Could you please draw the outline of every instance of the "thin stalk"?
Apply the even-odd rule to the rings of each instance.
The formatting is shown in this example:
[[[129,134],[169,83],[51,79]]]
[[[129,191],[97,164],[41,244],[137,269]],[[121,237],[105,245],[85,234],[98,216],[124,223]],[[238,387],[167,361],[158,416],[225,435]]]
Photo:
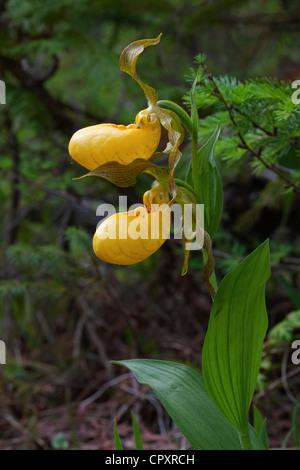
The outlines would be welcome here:
[[[79,449],[80,447],[77,437],[76,430],[72,413],[71,405],[70,390],[71,389],[67,388],[65,394],[65,398],[67,409],[67,410],[69,425],[71,432],[73,443],[76,448]]]

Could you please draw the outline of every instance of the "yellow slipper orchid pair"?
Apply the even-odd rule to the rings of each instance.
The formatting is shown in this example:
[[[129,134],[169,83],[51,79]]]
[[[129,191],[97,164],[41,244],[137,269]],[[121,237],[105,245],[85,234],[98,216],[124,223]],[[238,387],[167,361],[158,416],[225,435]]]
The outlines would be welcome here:
[[[150,256],[159,249],[168,237],[170,232],[170,211],[168,193],[158,185],[144,194],[143,201],[144,205],[130,211],[117,213],[112,215],[99,224],[93,239],[93,249],[98,258],[113,264],[130,265],[142,261]],[[69,145],[69,152],[72,158],[86,168],[92,171],[108,162],[117,162],[123,164],[128,164],[137,159],[143,159],[147,160],[153,155],[159,144],[161,136],[161,125],[157,115],[153,112],[150,107],[138,113],[133,124],[127,126],[112,124],[101,124],[81,129],[72,136]]]

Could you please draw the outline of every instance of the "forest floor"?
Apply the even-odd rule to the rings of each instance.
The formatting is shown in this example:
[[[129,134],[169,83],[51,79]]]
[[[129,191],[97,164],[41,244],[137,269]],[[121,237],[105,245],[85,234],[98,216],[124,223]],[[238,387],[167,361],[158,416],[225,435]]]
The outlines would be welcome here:
[[[138,421],[145,449],[188,449],[190,445],[173,423],[150,388],[137,382],[130,371],[110,361],[138,358],[159,359],[183,361],[201,369],[201,352],[210,314],[211,300],[205,287],[201,269],[192,261],[187,275],[181,277],[182,251],[166,243],[151,270],[133,272],[129,270],[121,271],[108,267],[94,297],[76,296],[60,314],[61,304],[57,304],[58,316],[50,319],[40,311],[35,312],[32,320],[35,324],[34,334],[30,338],[30,328],[21,334],[14,319],[15,336],[8,348],[7,365],[1,365],[0,449],[90,449],[114,450],[114,419],[124,448],[133,450],[134,444],[131,410]],[[269,361],[269,366],[262,367],[258,388],[255,393],[253,402],[265,418],[270,448],[294,448],[295,444],[292,431],[294,410],[299,392],[300,369],[289,362],[290,345],[271,350],[263,349],[263,362]],[[292,311],[294,306],[286,292],[277,288],[267,292],[267,308],[270,328]],[[267,223],[267,213],[263,213],[263,221],[259,220],[259,238],[264,241],[263,222]],[[238,199],[231,194],[230,198],[232,210],[241,213],[241,207],[233,206]],[[243,184],[237,191],[242,194]],[[230,214],[230,220],[234,220],[234,214]],[[250,419],[254,420],[251,408]]]
[[[123,283],[114,282],[114,299],[105,294],[98,306],[101,317],[80,330],[80,315],[71,328],[66,324],[57,325],[55,339],[50,336],[42,351],[19,352],[18,367],[6,372],[1,381],[0,449],[50,449],[54,448],[111,450],[115,449],[113,430],[115,419],[124,449],[135,449],[131,417],[132,410],[139,424],[145,449],[166,450],[191,448],[189,444],[173,423],[149,387],[142,385],[123,367],[110,364],[111,360],[138,358],[176,359],[200,367],[202,347],[210,310],[210,300],[204,288],[201,288],[201,275],[181,278],[170,269],[172,260],[166,256],[163,264],[158,267],[155,277],[140,286],[139,290],[131,293]],[[272,369],[266,372],[263,391],[257,391],[254,400],[267,422],[270,448],[280,448],[291,428],[291,417],[293,402],[284,389],[281,373],[281,363],[283,351],[276,351]],[[280,305],[276,301],[269,311],[270,318],[288,307],[285,299]],[[298,386],[295,375],[289,383],[290,389]],[[286,443],[288,448],[293,448],[293,440],[291,436]],[[173,272],[171,279],[166,275]]]

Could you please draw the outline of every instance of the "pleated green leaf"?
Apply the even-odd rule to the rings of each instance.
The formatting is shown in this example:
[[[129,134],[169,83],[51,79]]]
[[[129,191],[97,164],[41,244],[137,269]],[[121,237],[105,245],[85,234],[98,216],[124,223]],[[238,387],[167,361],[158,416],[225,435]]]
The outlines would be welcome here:
[[[207,393],[203,379],[198,370],[186,364],[171,361],[135,359],[136,360],[114,361],[112,362],[129,368],[135,375],[138,381],[151,387],[172,419],[187,439],[196,450],[242,450],[237,430],[232,425],[215,406]],[[250,425],[250,433],[254,449],[265,449],[253,429]]]
[[[208,393],[218,408],[239,431],[241,435],[247,431],[249,409],[255,388],[261,361],[262,347],[268,324],[265,302],[265,284],[270,275],[269,258],[269,245],[267,240],[242,261],[239,266],[226,276],[221,281],[213,303],[208,329],[203,346],[202,365],[203,375]]]

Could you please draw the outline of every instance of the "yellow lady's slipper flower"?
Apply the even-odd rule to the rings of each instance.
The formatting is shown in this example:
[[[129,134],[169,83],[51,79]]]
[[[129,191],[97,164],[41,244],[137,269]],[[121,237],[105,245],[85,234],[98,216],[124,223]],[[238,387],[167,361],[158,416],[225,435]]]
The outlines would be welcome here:
[[[158,146],[161,135],[161,125],[156,113],[152,112],[151,107],[139,112],[135,119],[135,123],[126,126],[106,123],[87,127],[79,130],[72,136],[69,145],[69,153],[71,157],[81,165],[91,171],[97,168],[107,162],[116,161],[120,163],[127,164],[136,159],[149,159]]]
[[[134,210],[114,214],[103,221],[98,227],[94,235],[93,242],[93,249],[98,258],[109,263],[123,265],[130,265],[135,264],[149,257],[160,248],[168,237],[170,232],[171,214],[170,208],[168,204],[157,205],[155,209],[149,212],[145,206],[140,206]]]

